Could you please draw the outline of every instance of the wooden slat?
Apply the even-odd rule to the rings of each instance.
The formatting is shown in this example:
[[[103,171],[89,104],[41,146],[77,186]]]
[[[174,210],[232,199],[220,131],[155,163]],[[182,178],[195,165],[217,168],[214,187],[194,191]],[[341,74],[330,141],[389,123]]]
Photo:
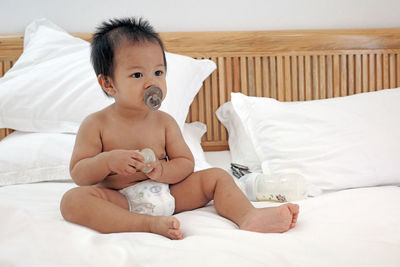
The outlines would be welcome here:
[[[240,92],[241,90],[240,67],[240,62],[239,57],[233,57],[233,86],[232,91],[235,92]]]
[[[369,90],[369,81],[370,75],[373,76],[373,72],[371,75],[371,72],[368,72],[368,68],[369,56],[368,54],[363,54],[362,57],[362,71],[363,79],[362,77],[363,82],[362,87],[362,92],[368,92]]]
[[[347,87],[348,89],[347,82],[347,59],[346,55],[341,55],[340,58],[340,96],[346,96],[347,94]]]
[[[355,92],[355,84],[354,61],[354,55],[348,55],[347,62],[348,84],[348,91],[347,89],[348,95],[353,95]]]
[[[341,73],[340,72],[340,68],[339,55],[333,55],[333,97],[337,97],[340,96],[340,77]]]
[[[216,118],[215,113],[218,107],[219,101],[219,87],[218,89],[219,84],[218,82],[220,75],[219,69],[217,72],[213,72],[211,76],[211,85],[212,83],[211,96],[212,97],[211,102],[206,102],[211,105],[210,111],[211,109],[211,114],[209,114],[208,121],[210,122],[210,126],[211,126],[207,132],[212,132],[212,139],[213,141],[217,141],[221,138],[219,138],[218,125],[218,121]],[[219,65],[218,62],[218,58],[212,58],[213,61],[217,63],[217,67]]]
[[[225,62],[226,78],[225,83],[226,81],[226,101],[230,101],[230,94],[233,90],[234,68],[233,64],[232,57],[227,57]]]
[[[305,56],[305,100],[312,100],[312,75],[311,60],[311,56]]]
[[[254,57],[247,57],[247,72],[248,90],[248,95],[253,96],[255,96],[255,76],[254,61]]]
[[[205,112],[205,120],[207,128],[206,136],[206,140],[208,141],[212,141],[213,134],[212,121],[212,115],[213,117],[212,110],[212,96],[211,92],[212,88],[212,77],[206,82],[205,87],[205,92],[204,96],[205,96],[203,109]],[[210,76],[214,76],[217,75],[214,73]]]
[[[284,101],[285,99],[285,95],[284,78],[283,59],[283,57],[281,56],[277,56],[276,58],[277,76],[277,99],[281,101]]]
[[[382,74],[382,55],[380,54],[376,54],[376,87],[372,90],[370,91],[381,90],[382,88],[383,81],[381,80],[383,79]]]
[[[292,59],[291,67],[291,71],[292,79],[291,78],[292,84],[292,100],[294,101],[298,101],[299,99],[298,79],[298,69],[297,56],[293,56]]]
[[[355,62],[356,60],[355,67],[355,93],[361,93],[362,91],[362,70],[361,55],[355,55]]]
[[[293,56],[284,56],[284,62],[283,60],[284,68],[283,67],[284,75],[284,100],[287,101],[291,101],[292,99],[292,84],[291,79],[292,81],[291,72],[291,57]]]
[[[271,79],[271,91],[270,97],[273,98],[277,98],[277,74],[276,63],[276,59],[273,55],[272,57],[269,57],[270,61],[270,69],[269,67],[270,72],[269,72]]]
[[[397,62],[396,67],[396,76],[397,82],[396,87],[400,87],[400,53],[396,55]]]
[[[382,89],[383,88],[389,88],[390,81],[389,78],[389,55],[385,53],[386,54],[383,54],[382,64],[383,64],[382,68],[383,72],[383,83],[382,81],[383,85]]]
[[[259,97],[263,96],[262,91],[262,74],[261,57],[257,57],[259,56],[255,57],[254,65],[255,71],[255,95]]]
[[[4,74],[12,67],[13,63],[11,60],[6,60],[4,61],[3,62],[3,70]]]
[[[262,69],[263,81],[262,96],[265,97],[270,97],[271,88],[270,87],[271,82],[270,79],[270,70],[269,61],[269,57],[264,56],[263,58],[262,56]]]
[[[327,55],[327,91],[327,97],[329,98],[333,97],[333,59],[332,55]]]
[[[0,129],[0,140],[4,138],[6,135],[7,137],[7,129]]]
[[[214,125],[218,130],[218,139],[219,141],[226,140],[227,138],[227,134],[225,129],[222,124],[219,123],[216,117],[215,112],[218,108],[219,107],[227,101],[226,92],[227,88],[226,81],[226,74],[230,71],[225,69],[226,65],[225,58],[223,57],[219,57],[218,60],[218,70],[219,80],[218,78],[219,84],[219,91],[218,98],[214,105],[213,106],[214,111],[213,116],[214,114],[214,120],[215,124]]]
[[[390,55],[389,53],[389,84],[388,88],[395,88],[396,86],[396,59],[395,55],[391,53]]]
[[[240,57],[240,74],[241,86],[239,90],[246,95],[250,94],[249,93],[248,91],[247,74],[247,58],[243,56],[244,57]]]
[[[376,69],[375,54],[368,54],[369,64],[369,83],[367,89],[363,92],[374,91],[376,87]]]
[[[320,96],[319,89],[319,67],[318,56],[312,56],[312,99],[319,99],[319,94]]]
[[[327,97],[326,80],[326,69],[325,56],[320,56],[319,59],[319,97],[321,98],[325,98]]]
[[[304,56],[301,56],[301,54],[298,58],[298,68],[299,86],[299,99],[300,101],[304,101],[305,99],[305,69],[304,67],[305,63]]]

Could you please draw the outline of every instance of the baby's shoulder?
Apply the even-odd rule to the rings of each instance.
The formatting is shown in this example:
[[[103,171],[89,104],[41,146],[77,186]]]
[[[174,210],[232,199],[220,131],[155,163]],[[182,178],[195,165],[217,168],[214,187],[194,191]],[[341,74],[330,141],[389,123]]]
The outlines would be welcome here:
[[[178,124],[174,118],[174,117],[167,113],[162,111],[158,111],[158,118],[156,123],[160,126],[162,125],[165,129],[179,129],[179,128]]]
[[[162,122],[168,124],[174,123],[172,124],[176,123],[175,119],[169,114],[163,111],[157,111],[157,118],[159,121],[160,124]]]
[[[82,127],[86,128],[89,127],[93,129],[100,129],[101,127],[104,123],[108,116],[107,117],[107,112],[106,110],[107,108],[101,110],[90,114],[83,120],[81,124],[81,129]]]
[[[104,120],[107,116],[107,111],[106,113],[104,108],[103,110],[98,111],[90,114],[85,118],[83,122],[90,123],[99,123]]]

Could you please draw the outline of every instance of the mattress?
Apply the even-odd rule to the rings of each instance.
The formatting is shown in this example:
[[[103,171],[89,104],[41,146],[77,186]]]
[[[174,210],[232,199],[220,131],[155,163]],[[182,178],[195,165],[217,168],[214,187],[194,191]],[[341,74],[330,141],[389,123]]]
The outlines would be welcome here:
[[[127,233],[103,234],[65,221],[59,211],[59,203],[64,192],[75,186],[72,182],[43,182],[0,187],[0,212],[2,216],[0,223],[0,266],[240,266],[400,266],[400,210],[397,205],[400,201],[400,187],[390,186],[351,189],[328,193],[295,202],[300,205],[300,215],[296,227],[283,234],[263,234],[238,230],[235,224],[217,214],[212,203],[202,208],[175,215],[180,220],[183,240],[170,240],[162,236],[149,233]],[[212,166],[226,166],[229,162],[229,151],[205,153]],[[279,205],[271,202],[252,202],[255,207],[263,207]]]

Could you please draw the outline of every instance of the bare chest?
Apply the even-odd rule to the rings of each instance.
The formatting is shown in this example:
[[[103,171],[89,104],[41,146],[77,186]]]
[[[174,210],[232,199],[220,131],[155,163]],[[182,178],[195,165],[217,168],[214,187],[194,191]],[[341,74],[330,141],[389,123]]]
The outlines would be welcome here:
[[[107,123],[103,129],[101,136],[103,147],[103,151],[108,151],[116,149],[141,150],[145,148],[151,148],[159,159],[163,159],[166,155],[165,146],[165,128],[157,124],[135,125],[125,125],[121,123],[115,122],[113,123]]]

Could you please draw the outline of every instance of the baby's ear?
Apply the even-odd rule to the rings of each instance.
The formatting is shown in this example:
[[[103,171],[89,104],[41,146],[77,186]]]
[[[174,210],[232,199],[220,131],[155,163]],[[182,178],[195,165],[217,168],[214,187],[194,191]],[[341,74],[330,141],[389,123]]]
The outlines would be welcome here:
[[[115,94],[115,90],[113,86],[110,78],[101,74],[99,74],[98,77],[98,82],[99,84],[108,95],[112,95]]]

